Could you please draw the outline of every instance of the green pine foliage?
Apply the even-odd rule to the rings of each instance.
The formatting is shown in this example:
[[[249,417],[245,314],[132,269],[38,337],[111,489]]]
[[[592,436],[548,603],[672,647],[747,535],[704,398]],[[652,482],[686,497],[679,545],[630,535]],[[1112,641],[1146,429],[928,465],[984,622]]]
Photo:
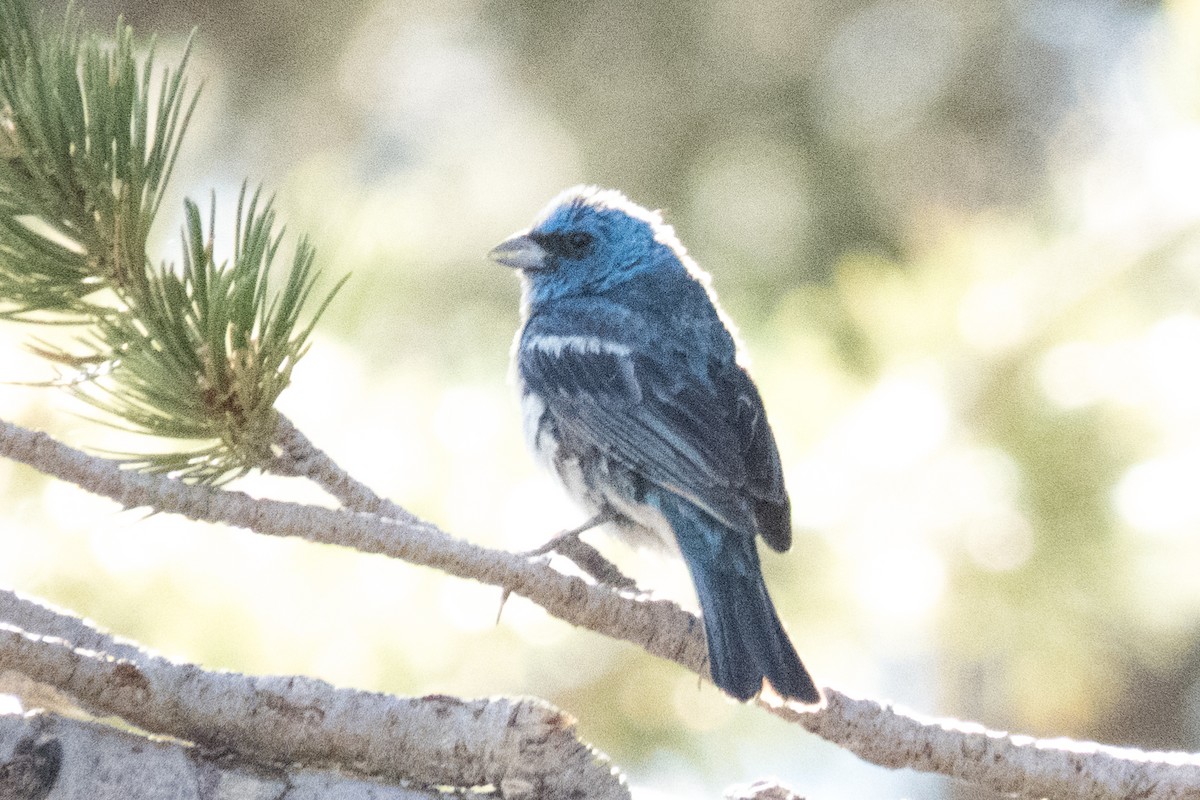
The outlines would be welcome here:
[[[27,0],[0,0],[0,316],[22,322],[80,324],[72,349],[44,344],[35,350],[69,373],[62,383],[116,424],[144,434],[176,440],[168,451],[127,456],[130,466],[202,482],[222,482],[268,462],[277,422],[274,404],[304,352],[314,324],[339,287],[327,294],[302,328],[300,323],[318,277],[310,244],[300,240],[281,288],[274,292],[267,281],[281,244],[270,202],[243,189],[236,214],[235,250],[228,262],[214,257],[215,202],[205,229],[199,208],[186,201],[182,264],[152,265],[145,248],[197,97],[186,81],[187,51],[175,69],[155,71],[153,53],[138,59],[131,28],[119,22],[112,43],[81,35],[78,15],[71,12],[57,29],[35,14]]]

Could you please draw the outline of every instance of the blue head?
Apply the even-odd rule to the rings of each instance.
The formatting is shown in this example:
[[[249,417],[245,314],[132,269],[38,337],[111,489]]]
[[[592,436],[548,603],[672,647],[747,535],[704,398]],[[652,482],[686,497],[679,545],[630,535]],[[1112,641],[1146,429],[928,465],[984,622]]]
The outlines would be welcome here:
[[[658,212],[648,210],[630,201],[618,191],[579,186],[564,191],[549,204],[530,228],[514,235],[492,250],[489,256],[498,263],[518,269],[522,275],[526,302],[534,305],[561,297],[602,292],[646,269],[677,269],[682,273],[687,272],[707,283],[706,278],[689,258],[670,226],[665,224]]]

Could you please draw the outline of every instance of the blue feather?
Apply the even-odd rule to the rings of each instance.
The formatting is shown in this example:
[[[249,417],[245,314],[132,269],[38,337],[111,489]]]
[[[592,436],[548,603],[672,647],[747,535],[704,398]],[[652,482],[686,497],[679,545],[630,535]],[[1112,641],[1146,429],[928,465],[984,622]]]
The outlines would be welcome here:
[[[759,693],[764,677],[780,695],[810,703],[820,702],[820,696],[783,628],[767,592],[753,539],[730,529],[693,505],[668,492],[652,490],[646,499],[662,512],[674,531],[680,550],[692,576],[699,600],[707,639],[711,672],[715,683],[737,698],[746,700]]]
[[[743,701],[760,692],[764,678],[782,696],[815,704],[821,697],[783,630],[764,583],[755,538],[782,552],[791,545],[790,508],[777,449],[756,386],[740,363],[736,340],[708,280],[661,217],[616,192],[580,186],[557,197],[530,229],[511,237],[492,251],[494,260],[520,270],[524,320],[513,352],[529,444],[585,508],[609,516],[624,531],[646,531],[675,540],[687,564],[701,604],[714,683]]]

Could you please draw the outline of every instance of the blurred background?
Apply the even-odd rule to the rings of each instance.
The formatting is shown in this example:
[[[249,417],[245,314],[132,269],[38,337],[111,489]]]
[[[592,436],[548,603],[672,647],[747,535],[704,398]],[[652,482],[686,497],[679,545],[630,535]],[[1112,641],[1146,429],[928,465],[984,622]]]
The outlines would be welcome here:
[[[178,259],[181,198],[216,196],[228,230],[243,179],[275,192],[290,234],[311,236],[328,279],[353,272],[280,404],[300,428],[358,478],[456,535],[491,546],[526,550],[582,518],[524,452],[506,360],[518,318],[516,277],[483,259],[490,246],[527,223],[559,189],[584,181],[622,189],[638,203],[663,209],[739,324],[782,451],[798,534],[791,554],[764,556],[770,586],[799,651],[820,683],[914,709],[1038,736],[1065,736],[1159,749],[1200,750],[1200,2],[913,0],[490,2],[482,0],[314,2],[82,0],[87,25],[103,33],[123,14],[171,62],[198,25],[192,76],[205,86],[154,246],[164,259]],[[496,625],[499,591],[376,557],[130,512],[0,461],[0,582],[61,604],[164,653],[222,669],[316,675],[340,685],[398,693],[539,694],[578,718],[581,734],[616,760],[643,798],[716,797],[726,785],[774,774],[811,798],[983,797],[952,781],[871,767],[796,728],[727,701],[697,678],[628,646],[571,628],[514,598]],[[92,448],[130,446],[51,390],[0,386],[0,415]],[[682,566],[590,537],[655,592],[694,605]],[[50,370],[21,348],[36,330],[0,327],[5,381],[45,380]],[[245,478],[245,491],[308,500],[318,496],[302,483]]]

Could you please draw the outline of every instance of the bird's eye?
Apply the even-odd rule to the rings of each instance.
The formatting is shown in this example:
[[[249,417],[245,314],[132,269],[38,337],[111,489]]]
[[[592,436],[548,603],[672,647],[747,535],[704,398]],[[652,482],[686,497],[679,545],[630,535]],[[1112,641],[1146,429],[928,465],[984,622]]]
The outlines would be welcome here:
[[[587,232],[577,231],[569,234],[565,237],[565,241],[569,254],[573,257],[579,257],[585,255],[590,248],[593,242],[593,236]]]

